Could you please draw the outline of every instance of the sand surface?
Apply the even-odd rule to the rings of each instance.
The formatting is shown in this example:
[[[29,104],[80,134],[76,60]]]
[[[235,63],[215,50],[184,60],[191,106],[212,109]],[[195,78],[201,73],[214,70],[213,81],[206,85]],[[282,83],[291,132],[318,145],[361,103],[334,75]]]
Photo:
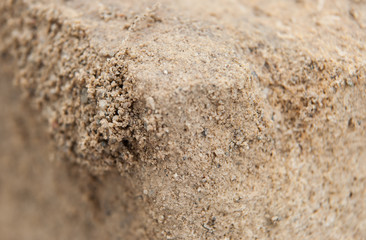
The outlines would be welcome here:
[[[313,1],[262,0],[258,1],[228,0],[130,1],[126,0],[88,1],[77,0],[65,1],[4,1],[0,2],[0,74],[0,153],[0,239],[366,239],[366,2],[361,0]]]

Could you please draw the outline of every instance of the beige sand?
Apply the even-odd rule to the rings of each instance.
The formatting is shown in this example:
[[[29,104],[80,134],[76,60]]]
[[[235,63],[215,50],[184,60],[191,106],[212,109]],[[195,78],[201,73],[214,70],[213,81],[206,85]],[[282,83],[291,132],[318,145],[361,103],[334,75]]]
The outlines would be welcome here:
[[[283,0],[159,1],[84,1],[80,0],[64,1],[13,1],[5,0],[0,3],[0,51],[2,55],[2,118],[6,123],[1,129],[2,173],[1,184],[2,210],[7,212],[0,219],[4,223],[0,233],[8,239],[64,239],[74,235],[81,239],[366,239],[366,233],[366,5],[366,1],[287,1]],[[19,107],[20,94],[9,89],[12,75],[26,102],[25,107]],[[24,200],[21,189],[26,189],[31,200]],[[21,124],[14,124],[11,116],[19,116]],[[16,135],[28,133],[28,138]]]

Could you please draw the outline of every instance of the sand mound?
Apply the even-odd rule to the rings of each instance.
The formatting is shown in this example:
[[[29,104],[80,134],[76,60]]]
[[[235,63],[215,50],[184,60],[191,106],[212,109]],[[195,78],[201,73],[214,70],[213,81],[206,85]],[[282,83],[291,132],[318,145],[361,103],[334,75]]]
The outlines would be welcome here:
[[[19,238],[30,239],[68,238],[76,235],[81,239],[366,239],[366,48],[366,1],[298,1],[272,0],[250,1],[159,1],[102,1],[38,1],[24,0],[0,2],[0,47],[3,76],[1,80],[2,118],[0,151],[4,153],[1,159],[1,195],[5,195],[0,208],[7,212],[0,219],[4,223],[0,233],[7,239]],[[15,81],[18,90],[11,89],[10,80]],[[22,231],[14,231],[17,224]],[[22,211],[17,206],[32,210]]]

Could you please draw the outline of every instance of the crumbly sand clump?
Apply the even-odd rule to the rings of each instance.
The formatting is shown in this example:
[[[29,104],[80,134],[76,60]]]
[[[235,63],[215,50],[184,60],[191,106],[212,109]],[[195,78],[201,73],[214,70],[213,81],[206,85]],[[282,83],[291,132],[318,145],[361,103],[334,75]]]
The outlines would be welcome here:
[[[37,106],[57,147],[56,155],[73,168],[77,165],[93,177],[77,179],[99,186],[90,199],[91,206],[108,237],[123,236],[129,227],[118,227],[122,218],[125,226],[130,226],[127,239],[362,239],[366,237],[366,3],[364,1],[285,1],[263,0],[256,3],[254,1],[5,1],[0,4],[0,51],[12,56],[16,63],[15,81],[32,104]],[[114,196],[130,190],[130,197],[123,201],[139,202],[135,220],[127,221],[128,206],[123,209]],[[123,178],[113,177],[118,172]]]

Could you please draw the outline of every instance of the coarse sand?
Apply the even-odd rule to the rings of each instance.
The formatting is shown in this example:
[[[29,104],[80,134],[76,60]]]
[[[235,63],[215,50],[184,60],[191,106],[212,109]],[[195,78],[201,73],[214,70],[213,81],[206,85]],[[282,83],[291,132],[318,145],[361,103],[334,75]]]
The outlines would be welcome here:
[[[133,0],[2,0],[0,7],[0,239],[259,239],[366,239],[366,0],[180,0],[173,1]]]

